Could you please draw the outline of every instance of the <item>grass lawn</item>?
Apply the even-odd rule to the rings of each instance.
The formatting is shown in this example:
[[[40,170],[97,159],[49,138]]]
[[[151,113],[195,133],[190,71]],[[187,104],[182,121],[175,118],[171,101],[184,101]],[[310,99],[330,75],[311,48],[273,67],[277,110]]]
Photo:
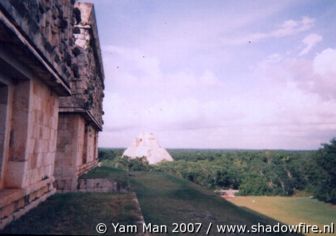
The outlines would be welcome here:
[[[105,223],[111,229],[111,222],[118,222],[122,224],[133,224],[141,219],[139,217],[139,212],[136,205],[133,200],[134,194],[94,193],[66,193],[64,194],[56,194],[52,196],[38,206],[16,221],[7,226],[0,234],[50,234],[81,235],[97,235],[95,228],[98,223]]]
[[[150,173],[142,172],[133,172],[130,181],[131,187],[137,194],[146,223],[170,225],[174,222],[182,223],[197,222],[203,223],[203,232],[198,235],[203,235],[206,230],[205,226],[211,222],[214,224],[244,224],[248,225],[260,223],[267,224],[276,223],[273,220],[240,208],[229,202],[213,194],[212,192],[190,182],[173,176],[154,172]],[[174,236],[179,234],[170,234]],[[211,231],[213,236],[215,233]]]
[[[230,199],[232,200],[230,201],[239,206],[245,207],[273,218],[278,220],[287,224],[297,224],[301,222],[309,224],[316,224],[322,227],[322,225],[329,224],[332,222],[336,223],[336,206],[334,205],[324,203],[317,200],[306,197],[294,197],[262,196],[258,197],[254,196],[241,196]]]

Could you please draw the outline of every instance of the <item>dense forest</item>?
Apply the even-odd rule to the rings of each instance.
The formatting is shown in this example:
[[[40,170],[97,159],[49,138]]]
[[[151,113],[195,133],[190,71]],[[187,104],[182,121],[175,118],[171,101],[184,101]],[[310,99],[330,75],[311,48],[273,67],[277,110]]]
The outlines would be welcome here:
[[[112,160],[117,165],[134,170],[160,171],[169,173],[189,180],[200,185],[215,189],[219,188],[228,189],[228,188],[239,189],[239,195],[280,195],[307,194],[314,195],[322,200],[330,202],[336,202],[336,140],[334,139],[328,144],[324,144],[318,151],[295,151],[273,150],[216,150],[174,149],[168,150],[174,159],[174,162],[164,162],[155,166],[149,166],[143,159],[132,161],[121,158],[123,149],[99,149],[99,158]]]
[[[211,188],[230,188],[239,189],[240,195],[291,195],[298,191],[302,191],[311,192],[319,181],[321,170],[315,162],[316,152],[310,151],[239,151],[185,150],[181,151],[175,150],[171,150],[172,155],[176,161],[168,163],[163,163],[155,168],[177,175],[204,186]]]

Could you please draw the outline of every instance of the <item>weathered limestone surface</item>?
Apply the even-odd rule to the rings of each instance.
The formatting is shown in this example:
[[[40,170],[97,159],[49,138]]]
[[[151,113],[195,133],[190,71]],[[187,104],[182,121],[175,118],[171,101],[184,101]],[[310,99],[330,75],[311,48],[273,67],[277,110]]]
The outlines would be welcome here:
[[[59,191],[72,191],[76,189],[78,183],[77,181],[79,176],[97,165],[97,131],[89,125],[87,125],[85,120],[81,115],[72,113],[61,113],[58,126],[58,137],[56,158],[55,167],[56,186]]]
[[[73,33],[76,49],[76,63],[78,70],[76,78],[70,81],[70,88],[73,95],[60,98],[60,117],[58,129],[58,136],[57,151],[55,167],[56,186],[59,191],[74,191],[77,187],[77,180],[79,176],[97,165],[97,160],[98,154],[97,149],[98,133],[102,128],[103,123],[102,116],[103,115],[102,104],[104,84],[104,75],[100,51],[99,41],[95,17],[93,5],[85,3],[75,3],[75,14],[76,18]]]
[[[104,84],[104,76],[98,35],[93,5],[86,3],[75,3],[75,14],[76,18],[73,32],[76,49],[75,58],[78,71],[77,78],[70,81],[70,88],[73,95],[60,98],[60,117],[58,129],[58,141],[55,168],[56,186],[59,191],[74,191],[77,186],[77,180],[79,176],[97,165],[97,147],[98,133],[102,128],[103,123],[102,116],[103,115],[102,104]]]
[[[56,94],[49,89],[45,84],[38,80],[29,80],[16,85],[14,90],[12,122],[11,127],[12,132],[11,137],[11,154],[8,160],[8,164],[5,180],[5,186],[12,188],[29,188],[40,181],[47,179],[53,176],[56,147],[57,132],[58,110],[58,102]],[[19,170],[24,175],[18,175],[15,170]]]
[[[6,168],[6,164],[8,159],[9,151],[9,142],[10,130],[6,127],[7,123],[11,120],[11,111],[10,104],[12,104],[12,88],[3,83],[2,84],[0,79],[0,95],[1,93],[0,100],[0,188],[1,190],[4,186],[4,179]],[[3,77],[2,75],[0,78],[2,79]]]
[[[72,59],[74,58],[73,52],[75,49],[73,34],[73,27],[75,19],[74,14],[74,0],[32,0],[26,1],[8,0],[0,1],[0,8],[10,21],[12,21],[33,46],[59,77],[63,83],[68,84],[76,73],[76,61]]]
[[[60,108],[61,112],[78,112],[83,113],[96,129],[101,130],[103,123],[102,117],[103,111],[101,102],[104,95],[103,91],[104,87],[104,76],[97,28],[93,5],[86,3],[76,3],[75,6],[77,10],[76,19],[73,32],[74,32],[74,37],[76,49],[76,63],[78,70],[77,78],[70,81],[70,85],[73,96],[69,97],[62,97],[60,100]]]
[[[102,130],[102,104],[104,84],[104,75],[93,4],[77,3],[73,0],[31,0],[27,1],[9,0],[0,0],[0,7],[0,229],[14,219],[18,218],[56,192],[56,187],[61,191],[71,191],[78,187],[78,177],[97,165],[97,148],[98,132]]]
[[[2,164],[1,175],[0,202],[0,227],[1,227],[23,214],[55,192],[56,190],[53,186],[54,178],[53,174],[56,149],[58,110],[59,105],[57,94],[39,80],[25,80],[14,83],[10,83],[8,77],[6,81],[2,76],[3,81],[8,82],[7,87],[7,96],[2,97],[2,101],[6,101],[7,118],[5,122],[5,135],[2,135],[3,139],[1,160]]]

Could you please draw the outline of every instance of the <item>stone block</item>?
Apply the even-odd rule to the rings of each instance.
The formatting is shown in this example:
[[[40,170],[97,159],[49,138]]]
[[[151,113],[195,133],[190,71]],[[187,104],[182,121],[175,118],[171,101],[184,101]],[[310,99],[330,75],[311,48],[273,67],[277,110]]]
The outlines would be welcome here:
[[[45,167],[51,164],[50,157],[51,154],[50,153],[46,153],[41,160],[41,166]]]
[[[48,176],[53,176],[54,174],[54,165],[53,164],[46,167],[44,167],[46,170],[45,175]]]
[[[46,126],[45,126],[42,131],[43,133],[43,138],[44,140],[48,140],[50,137],[50,131],[48,127]]]
[[[29,176],[31,180],[30,185],[35,184],[37,181],[38,183],[39,178],[38,174],[38,170],[37,169],[33,169],[29,171]]]
[[[17,211],[21,209],[25,206],[25,202],[23,198],[22,198],[18,200],[14,203],[15,207],[15,211]]]
[[[33,169],[37,167],[37,165],[38,153],[34,153],[30,155],[29,154],[30,169]]]
[[[8,205],[3,207],[3,208],[0,209],[0,219],[6,218],[10,216],[15,210],[15,206],[14,203],[12,203]]]
[[[35,139],[33,138],[32,137],[29,141],[28,150],[28,154],[30,154],[34,153],[35,143]]]
[[[5,177],[5,185],[6,187],[19,188],[23,187],[25,182],[24,180],[24,176],[26,176],[26,169],[27,161],[8,161],[7,166],[7,173]]]
[[[47,159],[47,156],[50,154],[46,152],[47,153],[40,153],[38,157],[38,163],[37,163],[39,167],[44,167],[44,159]]]

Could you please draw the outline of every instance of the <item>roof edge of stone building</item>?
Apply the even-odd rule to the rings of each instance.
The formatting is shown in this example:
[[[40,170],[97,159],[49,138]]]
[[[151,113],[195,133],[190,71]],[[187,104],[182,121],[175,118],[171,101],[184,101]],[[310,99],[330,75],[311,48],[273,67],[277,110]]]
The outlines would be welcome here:
[[[61,107],[59,111],[59,113],[68,114],[78,114],[83,115],[84,118],[91,123],[100,131],[102,131],[102,124],[98,122],[95,118],[91,113],[91,112],[80,107]]]
[[[25,32],[20,29],[20,28],[13,19],[11,15],[6,11],[12,6],[8,5],[8,1],[0,1],[0,24],[5,27],[8,34],[12,34],[17,36],[17,42],[12,42],[18,46],[22,46],[29,51],[31,55],[33,55],[39,64],[43,66],[43,67],[51,76],[49,81],[46,81],[49,86],[53,87],[58,94],[63,96],[67,96],[71,95],[71,91],[69,86],[67,82],[57,71],[49,61],[45,57],[30,39]],[[45,77],[41,76],[42,79],[46,80]]]

